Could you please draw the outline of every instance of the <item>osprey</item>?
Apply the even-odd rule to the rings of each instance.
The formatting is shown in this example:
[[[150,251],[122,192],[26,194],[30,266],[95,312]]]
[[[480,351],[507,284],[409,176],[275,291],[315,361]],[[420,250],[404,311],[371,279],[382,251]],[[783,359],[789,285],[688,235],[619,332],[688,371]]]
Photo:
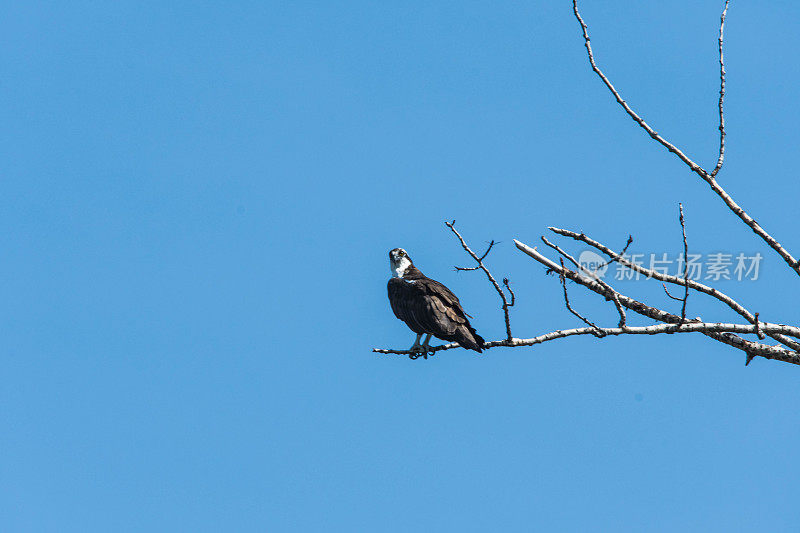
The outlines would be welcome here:
[[[410,351],[418,352],[428,352],[431,335],[443,340],[456,342],[465,348],[481,352],[485,341],[471,325],[457,297],[444,285],[427,277],[414,266],[406,251],[400,248],[395,248],[389,252],[392,277],[388,283],[388,295],[391,307],[396,317],[405,322],[408,327],[418,335]],[[420,338],[427,333],[424,343],[420,346]]]

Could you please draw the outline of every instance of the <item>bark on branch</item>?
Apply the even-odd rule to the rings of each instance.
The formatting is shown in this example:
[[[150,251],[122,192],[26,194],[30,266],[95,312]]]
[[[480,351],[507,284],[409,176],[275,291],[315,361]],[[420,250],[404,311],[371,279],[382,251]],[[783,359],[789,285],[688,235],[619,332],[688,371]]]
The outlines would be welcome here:
[[[634,271],[656,280],[681,286],[706,294],[718,300],[751,323],[755,323],[755,315],[731,297],[719,290],[686,277],[680,277],[664,274],[658,271],[649,269],[638,264],[630,262],[621,255],[596,240],[590,238],[583,233],[552,227],[549,230],[555,233],[584,243],[596,249],[616,262]],[[800,343],[791,340],[783,336],[779,335],[773,338],[795,350],[800,350]]]
[[[677,324],[659,324],[648,326],[639,326],[623,328],[599,328],[602,337],[609,336],[636,335],[650,335],[684,333],[725,333],[754,334],[756,330],[756,326],[749,324],[689,322],[681,325]],[[497,347],[513,347],[530,346],[571,336],[588,335],[597,336],[597,328],[590,326],[581,328],[558,330],[540,335],[532,338],[514,338],[510,340],[500,340],[488,342],[483,346],[487,349]],[[781,360],[800,365],[800,354],[768,349],[773,347],[767,346],[765,352],[757,354],[767,358]],[[376,348],[373,352],[385,354],[412,355],[417,355],[407,350],[400,350]],[[441,346],[431,347],[431,352],[437,352],[461,347],[456,343],[450,343]],[[774,324],[768,324],[761,322],[761,330],[782,330],[785,326]]]
[[[636,300],[620,293],[610,294],[604,285],[600,283],[595,279],[587,279],[578,272],[568,269],[562,269],[558,264],[541,254],[537,250],[519,241],[515,240],[517,248],[554,272],[564,276],[609,300],[617,299],[624,307],[640,315],[662,322],[675,325],[678,329],[699,321],[682,322],[681,317]],[[720,330],[700,328],[692,331],[698,331],[713,339],[744,351],[750,356],[760,356],[770,359],[775,359],[800,365],[800,353],[781,346],[774,346],[750,341],[733,334],[746,332],[733,329],[728,332],[720,332]],[[800,338],[800,328],[779,324],[768,324],[759,321],[758,325],[754,324],[748,325],[746,333],[755,333],[759,331],[768,334],[780,334],[793,337]]]

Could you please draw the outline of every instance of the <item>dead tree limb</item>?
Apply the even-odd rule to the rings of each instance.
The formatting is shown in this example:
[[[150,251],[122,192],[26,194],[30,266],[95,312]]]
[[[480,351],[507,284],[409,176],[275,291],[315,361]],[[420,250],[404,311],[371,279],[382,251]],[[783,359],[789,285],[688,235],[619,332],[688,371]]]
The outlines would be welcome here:
[[[491,241],[487,250],[480,258],[474,253],[466,243],[461,235],[455,228],[455,219],[451,222],[444,222],[447,226],[456,236],[459,240],[463,249],[476,261],[477,266],[472,268],[455,267],[460,271],[481,269],[485,274],[501,298],[507,337],[507,341],[513,339],[511,328],[509,308],[514,305],[515,297],[514,293],[510,289],[508,278],[503,278],[503,284],[509,291],[511,298],[510,302],[506,296],[502,289],[486,266],[484,260],[494,245],[496,241]]]
[[[773,237],[765,230],[741,207],[733,199],[719,184],[715,179],[724,159],[725,126],[724,121],[723,103],[725,92],[725,74],[723,57],[722,53],[724,24],[728,6],[727,0],[721,18],[719,44],[720,49],[721,83],[719,106],[720,124],[720,148],[718,162],[714,172],[710,173],[692,160],[686,154],[655,131],[641,116],[637,114],[623,98],[608,78],[596,64],[588,32],[588,28],[578,10],[577,0],[573,0],[573,12],[581,27],[589,62],[593,71],[597,74],[627,114],[657,142],[675,155],[704,181],[708,184],[714,193],[722,199],[731,211],[735,214],[777,253],[778,253],[795,273],[800,275],[800,262]]]
[[[748,324],[689,322],[682,325],[674,324],[659,324],[648,326],[639,326],[624,328],[600,328],[604,336],[641,335],[652,335],[676,333],[707,333],[724,334],[729,333],[748,334],[755,333],[755,326]],[[510,342],[506,340],[491,341],[484,344],[484,348],[503,347],[515,347],[530,346],[571,336],[588,335],[596,336],[597,330],[590,326],[582,328],[558,330],[531,338],[515,338]],[[783,350],[778,347],[763,345],[762,353],[754,354],[771,359],[781,360],[795,364],[800,364],[800,354]],[[400,350],[376,348],[373,352],[385,354],[411,355],[414,353],[407,350]],[[433,353],[461,347],[456,343],[451,343],[430,348]],[[783,326],[772,324],[766,324],[762,322],[760,327],[772,330],[784,328]]]
[[[726,0],[724,8],[720,18],[720,24],[718,42],[720,73],[720,87],[718,104],[719,118],[719,148],[717,164],[710,174],[711,178],[715,177],[722,167],[724,162],[725,150],[725,140],[726,136],[724,114],[724,102],[726,82],[726,73],[724,63],[724,55],[723,51],[724,45],[724,25],[730,0]]]

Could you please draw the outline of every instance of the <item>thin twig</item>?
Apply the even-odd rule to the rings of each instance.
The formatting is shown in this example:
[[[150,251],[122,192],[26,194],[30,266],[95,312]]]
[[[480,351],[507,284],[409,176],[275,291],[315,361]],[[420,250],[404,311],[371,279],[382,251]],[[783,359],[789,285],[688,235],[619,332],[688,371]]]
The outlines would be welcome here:
[[[483,255],[479,257],[479,262],[481,262],[487,257],[492,248],[497,244],[495,240],[491,240],[486,250]],[[480,266],[472,267],[460,267],[456,266],[453,268],[457,271],[472,271],[480,269]]]
[[[685,322],[686,314],[686,307],[689,293],[688,274],[688,248],[686,235],[684,213],[682,203],[679,203],[679,220],[681,225],[684,249],[684,276],[683,274],[685,291],[682,301],[681,318],[681,323]]]
[[[509,340],[513,338],[510,323],[509,308],[514,305],[514,297],[510,303],[504,292],[491,273],[485,265],[483,261],[496,242],[492,240],[487,250],[483,256],[479,257],[474,253],[466,243],[461,235],[454,227],[455,219],[451,222],[445,222],[448,228],[456,235],[465,251],[476,261],[478,265],[475,269],[480,268],[485,274],[499,295],[502,301],[502,307],[504,314],[507,338]],[[456,267],[459,270],[475,270],[473,269],[464,269]]]
[[[624,247],[618,255],[623,257],[629,247],[633,242],[633,238],[630,234]],[[616,259],[613,258],[608,260],[608,261],[597,267],[596,272],[616,262]]]
[[[755,315],[754,326],[755,324],[755,332],[758,338],[763,340],[766,337],[764,333],[761,332],[760,328],[759,313],[756,312]]]
[[[570,312],[596,331],[596,336],[601,337],[605,336],[597,325],[590,321],[572,308],[569,299],[566,284],[566,279],[563,273],[560,271],[559,276],[563,289],[564,299],[566,307]],[[566,270],[564,266],[563,258],[559,258],[561,263],[562,271]]]
[[[720,23],[718,43],[720,72],[720,87],[718,104],[719,116],[719,127],[720,137],[718,161],[714,169],[710,174],[713,179],[723,166],[725,153],[725,141],[726,137],[724,115],[723,107],[725,94],[726,80],[726,73],[724,63],[723,45],[724,41],[724,25],[729,3],[729,0],[726,0],[724,9],[720,18]]]
[[[510,300],[509,306],[513,306],[515,303],[515,294],[513,290],[512,290],[510,286],[510,282],[508,278],[503,278],[503,283],[505,287],[508,291],[511,297],[511,302]]]
[[[664,291],[668,297],[676,301],[683,301],[683,298],[676,297],[671,295],[668,290],[666,286],[666,284],[662,283],[662,288],[663,286]]]
[[[759,313],[755,313],[755,320],[754,322],[756,335],[761,339],[765,339],[765,335],[761,332],[759,318]],[[752,360],[756,356],[748,352],[746,358],[745,366],[748,366]]]

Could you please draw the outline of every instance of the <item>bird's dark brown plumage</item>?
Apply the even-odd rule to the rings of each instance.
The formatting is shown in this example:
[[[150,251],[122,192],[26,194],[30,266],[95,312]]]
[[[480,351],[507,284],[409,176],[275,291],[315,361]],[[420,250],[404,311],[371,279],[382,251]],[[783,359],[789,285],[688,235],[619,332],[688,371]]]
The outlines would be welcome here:
[[[481,352],[485,341],[471,325],[457,297],[443,284],[427,277],[412,264],[406,268],[402,277],[392,277],[388,283],[388,294],[393,313],[417,334],[431,334],[439,339],[456,342],[465,348]]]

